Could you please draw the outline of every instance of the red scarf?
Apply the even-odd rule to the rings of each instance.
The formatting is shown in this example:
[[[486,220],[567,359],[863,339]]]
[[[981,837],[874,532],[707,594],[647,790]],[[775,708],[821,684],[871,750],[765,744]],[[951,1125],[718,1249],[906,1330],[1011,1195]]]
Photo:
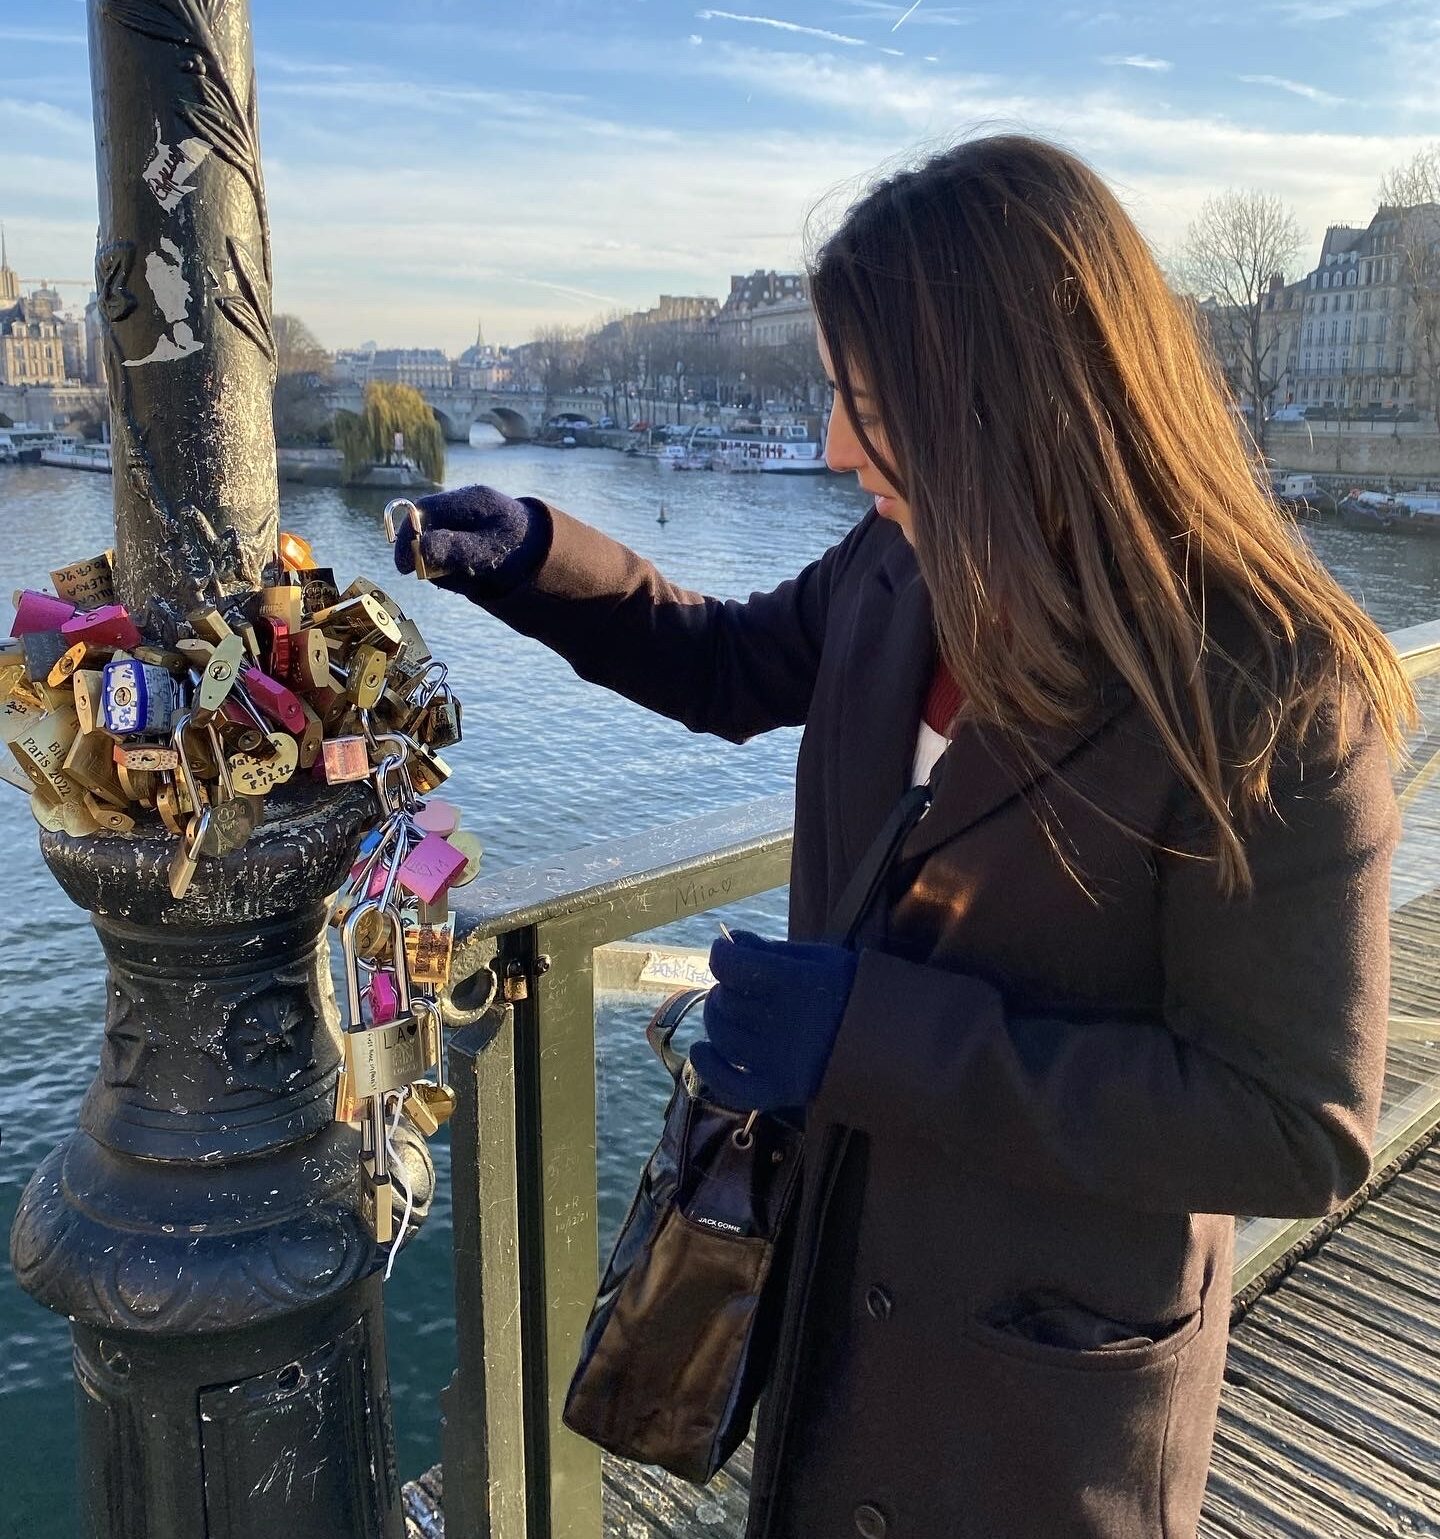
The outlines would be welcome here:
[[[953,720],[962,700],[962,692],[943,660],[937,655],[935,667],[925,699],[922,715],[925,724],[941,736],[948,738]]]

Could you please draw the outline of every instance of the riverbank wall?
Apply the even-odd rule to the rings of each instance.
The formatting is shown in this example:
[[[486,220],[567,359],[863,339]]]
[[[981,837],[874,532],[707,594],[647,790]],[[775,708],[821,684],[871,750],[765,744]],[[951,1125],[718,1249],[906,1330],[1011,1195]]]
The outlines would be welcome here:
[[[1332,425],[1328,431],[1297,431],[1267,434],[1267,459],[1281,470],[1347,477],[1368,481],[1394,481],[1399,487],[1440,479],[1440,435],[1416,433],[1395,434],[1388,429],[1372,432],[1358,423],[1338,432]]]

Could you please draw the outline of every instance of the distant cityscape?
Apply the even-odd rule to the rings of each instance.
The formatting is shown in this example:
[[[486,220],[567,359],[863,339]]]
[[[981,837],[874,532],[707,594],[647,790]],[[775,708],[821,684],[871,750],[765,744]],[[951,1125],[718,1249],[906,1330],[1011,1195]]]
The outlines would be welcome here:
[[[726,296],[663,295],[648,309],[603,317],[588,327],[549,327],[521,346],[492,346],[478,324],[474,343],[454,358],[439,348],[381,348],[372,343],[327,352],[297,323],[309,346],[280,362],[280,373],[301,372],[329,386],[362,388],[372,382],[410,385],[420,390],[593,394],[603,400],[603,413],[624,426],[655,413],[657,402],[694,408],[814,408],[822,404],[825,387],[803,273],[758,270],[732,277]],[[1329,226],[1312,269],[1291,281],[1275,272],[1261,299],[1259,354],[1266,360],[1258,403],[1246,362],[1246,318],[1214,298],[1199,299],[1195,311],[1242,409],[1269,413],[1282,405],[1356,407],[1366,403],[1431,411],[1435,371],[1422,356],[1415,316],[1420,297],[1402,252],[1402,227],[1416,210],[1381,207],[1366,226]],[[42,280],[25,292],[0,229],[0,389],[104,387],[104,348],[95,294],[79,313],[67,307],[58,287]]]

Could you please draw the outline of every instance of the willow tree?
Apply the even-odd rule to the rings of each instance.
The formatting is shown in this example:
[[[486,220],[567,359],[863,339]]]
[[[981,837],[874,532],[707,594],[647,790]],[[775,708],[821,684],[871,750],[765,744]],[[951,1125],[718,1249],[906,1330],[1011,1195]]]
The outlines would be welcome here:
[[[443,479],[445,453],[443,437],[435,417],[419,392],[410,385],[372,382],[366,385],[361,413],[337,412],[334,438],[343,455],[346,481],[358,480],[372,466],[397,464],[403,457],[410,457],[424,476],[438,485]]]

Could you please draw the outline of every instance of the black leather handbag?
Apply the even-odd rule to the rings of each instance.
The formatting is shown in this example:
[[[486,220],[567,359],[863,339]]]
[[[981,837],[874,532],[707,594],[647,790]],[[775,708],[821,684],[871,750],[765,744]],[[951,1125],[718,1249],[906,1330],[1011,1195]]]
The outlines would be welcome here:
[[[736,1112],[711,1101],[692,1065],[671,1046],[677,1028],[708,991],[689,988],[669,996],[647,1026],[647,1040],[675,1081],[659,1143],[651,1155],[607,1266],[583,1339],[563,1414],[567,1427],[611,1452],[704,1484],[742,1443],[772,1363],[782,1310],[787,1221],[799,1187],[803,1135],[800,1126],[774,1113]],[[849,946],[877,895],[900,844],[929,805],[929,788],[922,785],[902,798],[841,896],[828,931]]]

